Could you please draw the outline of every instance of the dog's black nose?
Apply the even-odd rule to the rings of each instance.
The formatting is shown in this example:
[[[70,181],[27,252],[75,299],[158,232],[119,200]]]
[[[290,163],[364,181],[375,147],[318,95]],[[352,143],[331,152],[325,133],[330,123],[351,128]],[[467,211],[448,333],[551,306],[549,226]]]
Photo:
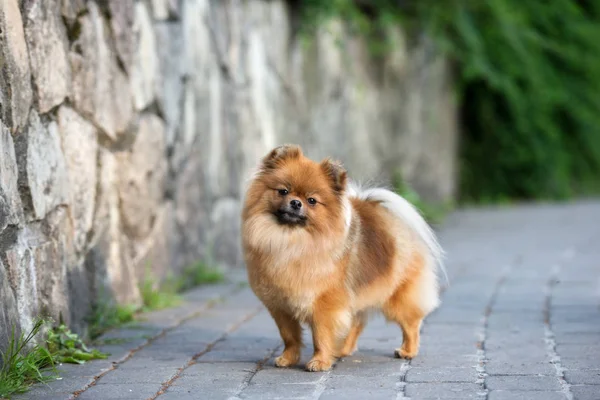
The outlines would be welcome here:
[[[293,209],[298,210],[302,207],[302,203],[298,200],[294,199],[295,200],[291,200],[290,205]]]

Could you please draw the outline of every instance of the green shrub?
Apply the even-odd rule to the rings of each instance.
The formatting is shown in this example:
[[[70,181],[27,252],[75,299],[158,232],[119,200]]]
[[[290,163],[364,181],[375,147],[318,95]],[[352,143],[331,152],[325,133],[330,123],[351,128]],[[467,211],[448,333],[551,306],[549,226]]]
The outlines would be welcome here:
[[[402,23],[405,29],[425,29],[448,55],[455,66],[462,124],[461,151],[461,198],[468,201],[496,201],[508,199],[561,198],[598,191],[600,185],[600,44],[600,2],[589,0],[526,1],[522,0],[383,0],[361,1],[327,0],[302,0],[305,32],[309,32],[332,17],[339,17],[347,21],[350,30],[365,35],[369,41],[382,41],[381,34],[389,24]]]

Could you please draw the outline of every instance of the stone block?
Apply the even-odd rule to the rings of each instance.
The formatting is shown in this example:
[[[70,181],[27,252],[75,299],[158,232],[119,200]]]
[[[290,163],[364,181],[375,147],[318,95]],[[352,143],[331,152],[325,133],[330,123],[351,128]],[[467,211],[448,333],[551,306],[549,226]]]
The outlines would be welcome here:
[[[23,21],[18,0],[0,0],[0,117],[13,134],[21,130],[26,126],[33,96],[31,85],[31,75],[28,50],[23,27]]]
[[[8,274],[9,272],[0,258],[0,304],[3,304],[0,308],[0,351],[5,353],[10,338],[13,332],[17,335],[20,335],[19,312],[16,299],[10,284],[10,280]]]
[[[181,122],[183,113],[184,79],[183,81],[185,71],[183,63],[181,61],[184,55],[182,31],[182,26],[178,23],[165,22],[154,25],[156,45],[160,67],[160,79],[158,83],[158,88],[157,97],[160,107],[163,111],[166,125],[166,142],[169,147],[174,147],[176,139],[181,140],[183,137],[181,129]]]
[[[127,77],[118,67],[115,53],[109,43],[109,36],[105,20],[98,6],[93,2],[88,2],[89,13],[79,18],[81,32],[76,41],[72,43],[69,55],[73,77],[73,89],[72,98],[75,108],[85,117],[89,118],[109,137],[114,140],[129,132],[132,121],[133,107]]]
[[[62,16],[70,28],[75,25],[78,16],[84,12],[86,7],[86,0],[60,0],[60,11]]]
[[[149,234],[164,198],[167,169],[164,127],[162,120],[152,114],[144,114],[141,118],[138,132],[132,147],[129,151],[121,152],[118,157],[119,196],[122,220],[126,234],[133,238],[144,238]]]
[[[92,228],[95,208],[96,194],[98,155],[98,146],[96,128],[68,106],[61,106],[58,112],[58,124],[62,142],[62,147],[67,166],[69,199],[71,216],[74,227],[74,244],[77,252],[83,252],[87,245],[88,235]]]
[[[133,54],[133,61],[130,76],[131,89],[136,110],[142,110],[149,106],[154,100],[158,90],[160,67],[157,51],[155,35],[146,3],[142,2],[136,2],[135,7],[134,26],[133,33],[138,39],[135,50]]]
[[[135,33],[134,28],[134,23],[136,6],[136,2],[132,1],[112,0],[107,0],[110,17],[110,25],[113,35],[117,54],[125,70],[128,74],[132,74],[132,66],[136,49],[139,39]]]
[[[62,151],[58,126],[54,121],[43,121],[36,112],[31,111],[26,132],[18,136],[15,142],[15,147],[19,170],[19,188],[26,213],[27,219],[31,221],[43,219],[50,211],[59,206],[68,204],[68,183],[65,159]]]
[[[61,19],[59,0],[50,0],[42,2],[37,1],[27,2],[25,14],[25,31],[34,86],[37,108],[40,113],[46,113],[61,103],[69,95],[71,87],[71,69],[68,57],[68,41],[66,29]]]
[[[151,0],[153,15],[155,20],[165,20],[170,18],[173,19],[179,17],[179,0]]]
[[[7,127],[0,120],[0,234],[9,225],[16,225],[23,221],[23,211],[18,189],[18,168],[13,139]]]

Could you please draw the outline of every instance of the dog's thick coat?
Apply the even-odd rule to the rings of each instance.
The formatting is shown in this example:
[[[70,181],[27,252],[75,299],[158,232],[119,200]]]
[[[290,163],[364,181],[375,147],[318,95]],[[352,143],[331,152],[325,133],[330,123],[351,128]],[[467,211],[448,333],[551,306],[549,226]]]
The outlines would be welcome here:
[[[284,343],[284,351],[274,362],[281,367],[293,365],[299,361],[302,344],[301,324],[306,323],[313,329],[314,355],[305,368],[311,371],[329,370],[336,358],[352,354],[357,349],[357,341],[371,311],[380,310],[388,320],[398,323],[403,333],[403,344],[395,352],[396,357],[411,358],[418,354],[421,321],[439,305],[438,269],[441,265],[442,251],[433,232],[413,206],[395,193],[379,188],[363,190],[348,183],[346,171],[338,163],[326,160],[319,163],[306,158],[298,146],[287,145],[275,148],[263,159],[247,190],[242,215],[242,240],[250,286],[269,311],[276,323]]]

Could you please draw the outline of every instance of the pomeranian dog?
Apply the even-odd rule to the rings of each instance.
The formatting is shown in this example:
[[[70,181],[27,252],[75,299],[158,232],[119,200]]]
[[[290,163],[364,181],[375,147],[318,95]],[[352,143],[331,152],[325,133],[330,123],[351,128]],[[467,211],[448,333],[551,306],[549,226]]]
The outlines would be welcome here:
[[[395,350],[395,357],[411,359],[418,354],[420,330],[423,319],[439,305],[438,272],[442,267],[441,260],[443,252],[432,230],[415,208],[399,195],[385,189],[377,188],[361,190],[348,183],[347,173],[340,163],[327,159],[317,162],[305,157],[300,146],[284,145],[274,149],[264,157],[246,192],[242,214],[242,243],[251,289],[266,307],[278,327],[284,346],[282,354],[274,360],[277,367],[287,367],[299,363],[302,345],[302,324],[310,325],[314,344],[314,356],[305,366],[308,371],[327,371],[337,358],[351,355],[357,348],[357,341],[372,311],[381,311],[387,320],[399,324],[403,334],[403,344]]]

